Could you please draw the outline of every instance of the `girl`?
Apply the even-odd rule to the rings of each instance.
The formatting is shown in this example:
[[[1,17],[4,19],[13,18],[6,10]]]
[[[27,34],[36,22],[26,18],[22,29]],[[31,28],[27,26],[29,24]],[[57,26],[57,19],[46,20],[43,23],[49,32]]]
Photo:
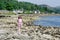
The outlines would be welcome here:
[[[20,16],[18,16],[18,33],[20,34],[21,29],[22,25],[22,17]]]

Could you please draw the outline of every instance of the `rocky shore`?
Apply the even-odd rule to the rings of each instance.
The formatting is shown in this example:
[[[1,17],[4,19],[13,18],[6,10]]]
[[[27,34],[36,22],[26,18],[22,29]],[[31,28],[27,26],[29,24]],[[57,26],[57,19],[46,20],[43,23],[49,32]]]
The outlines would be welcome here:
[[[25,14],[20,16],[24,17],[23,18],[23,25],[21,29],[21,34],[18,34],[17,29],[18,31],[17,26],[17,19],[18,15],[11,15],[11,17],[8,17],[0,18],[0,40],[60,40],[60,28],[54,27],[49,27],[37,26],[33,25],[32,21],[38,18],[40,15],[28,15],[30,14],[26,15]]]

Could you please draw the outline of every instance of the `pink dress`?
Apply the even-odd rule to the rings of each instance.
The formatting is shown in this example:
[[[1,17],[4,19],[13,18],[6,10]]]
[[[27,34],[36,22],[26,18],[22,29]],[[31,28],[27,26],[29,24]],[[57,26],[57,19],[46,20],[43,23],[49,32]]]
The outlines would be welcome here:
[[[21,28],[22,24],[22,19],[18,19],[18,28]]]

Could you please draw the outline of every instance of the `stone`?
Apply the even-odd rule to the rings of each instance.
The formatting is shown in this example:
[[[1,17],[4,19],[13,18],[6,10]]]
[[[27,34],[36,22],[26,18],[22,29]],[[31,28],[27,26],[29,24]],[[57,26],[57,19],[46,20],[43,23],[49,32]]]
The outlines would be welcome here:
[[[54,38],[52,36],[47,34],[43,34],[42,37],[49,39],[50,39]]]
[[[1,35],[0,38],[1,39],[5,39],[7,37],[5,35]]]
[[[0,35],[6,34],[8,31],[6,30],[2,30],[4,29],[0,30]]]
[[[12,39],[15,40],[20,40],[18,39]]]

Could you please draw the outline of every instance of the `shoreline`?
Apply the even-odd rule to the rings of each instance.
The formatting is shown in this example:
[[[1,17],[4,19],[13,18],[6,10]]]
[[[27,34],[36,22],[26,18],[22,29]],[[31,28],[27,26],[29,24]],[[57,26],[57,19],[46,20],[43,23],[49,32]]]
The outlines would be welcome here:
[[[29,18],[30,20],[28,22],[31,22],[32,23],[33,21],[42,19],[41,17],[44,17],[44,16],[60,16],[59,14],[55,14],[55,15],[49,14],[49,15],[46,14],[44,15],[44,14],[42,15],[42,14],[39,15],[39,14],[36,15],[36,14],[32,14],[36,16],[28,16],[31,17]],[[35,25],[35,26],[39,26],[39,25]],[[46,26],[43,26],[43,27],[46,27]],[[52,27],[52,26],[49,26],[49,27]],[[57,28],[60,28],[57,26]],[[29,15],[28,13],[27,15]],[[32,15],[31,13],[30,15]],[[55,25],[54,27],[56,27]],[[34,18],[36,18],[34,19]],[[24,19],[24,18],[23,18]],[[31,19],[30,18],[31,18]],[[33,25],[34,25],[34,24]],[[42,26],[42,25],[41,26]],[[48,27],[48,26],[47,26]]]
[[[11,15],[11,17],[1,18],[0,21],[0,36],[1,34],[0,39],[3,40],[60,40],[60,28],[53,27],[49,27],[37,26],[32,25],[31,21],[32,22],[34,19],[35,21],[37,17],[37,20],[40,15],[38,17],[38,14],[30,15],[29,13],[28,15],[24,14],[23,16],[23,14],[21,15],[23,19],[23,26],[21,27],[21,31],[19,32],[21,32],[20,36],[17,32],[18,29],[17,26],[18,28],[17,23],[17,19],[18,15]],[[43,15],[42,14],[42,16],[43,16]]]

